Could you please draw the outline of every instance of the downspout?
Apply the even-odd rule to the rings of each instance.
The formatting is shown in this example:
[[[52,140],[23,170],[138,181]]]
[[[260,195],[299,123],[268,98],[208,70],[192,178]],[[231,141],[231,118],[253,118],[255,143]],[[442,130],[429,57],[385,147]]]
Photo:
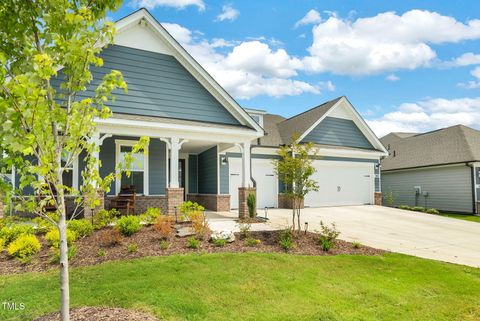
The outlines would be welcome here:
[[[254,148],[273,148],[270,146],[252,145],[250,147],[250,178],[253,184],[254,185],[252,186],[256,188],[257,184],[254,178],[253,177],[252,162],[253,156],[252,158],[253,153],[252,153]]]
[[[476,184],[477,186],[476,177],[476,168],[474,164],[471,164],[472,172],[471,170],[472,189],[473,210],[473,215],[478,214],[477,207],[477,191]],[[471,166],[468,164],[467,162],[467,166]]]

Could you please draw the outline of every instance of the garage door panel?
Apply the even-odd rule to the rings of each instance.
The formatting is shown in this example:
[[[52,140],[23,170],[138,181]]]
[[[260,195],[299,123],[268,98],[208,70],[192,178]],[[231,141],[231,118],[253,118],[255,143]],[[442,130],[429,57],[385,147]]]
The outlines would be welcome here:
[[[331,206],[354,205],[371,204],[373,199],[374,177],[373,168],[374,164],[368,163],[338,162],[328,161],[314,161],[314,165],[317,171],[312,177],[319,184],[319,190],[308,194],[305,199],[305,206],[312,207]]]

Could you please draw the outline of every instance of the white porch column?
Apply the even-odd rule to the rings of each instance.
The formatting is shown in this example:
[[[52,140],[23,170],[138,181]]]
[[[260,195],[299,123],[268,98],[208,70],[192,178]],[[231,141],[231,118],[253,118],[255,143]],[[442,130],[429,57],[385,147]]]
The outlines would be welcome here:
[[[251,158],[250,151],[250,142],[246,142],[242,144],[242,187],[251,187],[251,182],[250,175],[251,177],[250,167],[251,163],[250,158]]]
[[[178,175],[179,171],[178,164],[179,166],[179,152],[182,146],[187,140],[176,137],[172,137],[168,139],[162,138],[160,139],[167,144],[167,147],[170,151],[170,165],[169,176],[170,180],[169,187],[172,188],[179,188],[179,179]]]

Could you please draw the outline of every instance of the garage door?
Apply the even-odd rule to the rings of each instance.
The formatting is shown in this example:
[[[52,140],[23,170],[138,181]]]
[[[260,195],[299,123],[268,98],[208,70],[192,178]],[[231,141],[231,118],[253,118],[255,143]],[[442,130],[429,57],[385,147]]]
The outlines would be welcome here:
[[[319,190],[308,194],[305,199],[305,206],[311,207],[334,206],[372,204],[374,193],[374,164],[370,163],[342,162],[332,161],[315,161],[314,165],[317,171],[312,177],[318,182]]]
[[[267,159],[252,159],[252,175],[256,182],[257,194],[257,208],[274,207],[278,207],[278,180],[275,175],[273,166],[271,160]],[[242,162],[241,158],[229,158],[229,189],[231,197],[231,208],[234,209],[238,208],[238,189],[241,185],[242,181]]]

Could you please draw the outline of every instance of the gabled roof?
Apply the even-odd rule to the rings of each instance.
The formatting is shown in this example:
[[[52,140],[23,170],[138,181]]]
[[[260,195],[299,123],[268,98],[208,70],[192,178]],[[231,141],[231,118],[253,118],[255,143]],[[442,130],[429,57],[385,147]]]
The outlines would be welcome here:
[[[326,102],[302,113],[285,120],[277,125],[279,130],[282,140],[285,144],[291,142],[292,136],[296,134],[301,135],[303,134],[310,128],[320,119],[334,106],[343,98],[343,96]]]
[[[278,125],[286,119],[285,117],[279,115],[269,114],[263,114],[263,125],[266,135],[260,138],[260,144],[264,146],[278,146],[284,144]]]
[[[480,131],[461,125],[454,126],[433,131],[422,134],[418,134],[391,142],[390,143],[390,155],[386,158],[382,160],[382,171],[420,167],[423,167],[476,161],[480,161]],[[382,143],[388,135],[381,139]]]
[[[242,124],[251,128],[258,132],[258,136],[263,135],[263,129],[215,80],[170,34],[150,13],[147,9],[142,8],[116,22],[117,33],[121,33],[123,30],[127,30],[133,26],[140,24],[144,25],[150,28],[162,43],[162,45],[166,46],[179,63],[190,72],[192,76],[198,80],[238,121]]]

